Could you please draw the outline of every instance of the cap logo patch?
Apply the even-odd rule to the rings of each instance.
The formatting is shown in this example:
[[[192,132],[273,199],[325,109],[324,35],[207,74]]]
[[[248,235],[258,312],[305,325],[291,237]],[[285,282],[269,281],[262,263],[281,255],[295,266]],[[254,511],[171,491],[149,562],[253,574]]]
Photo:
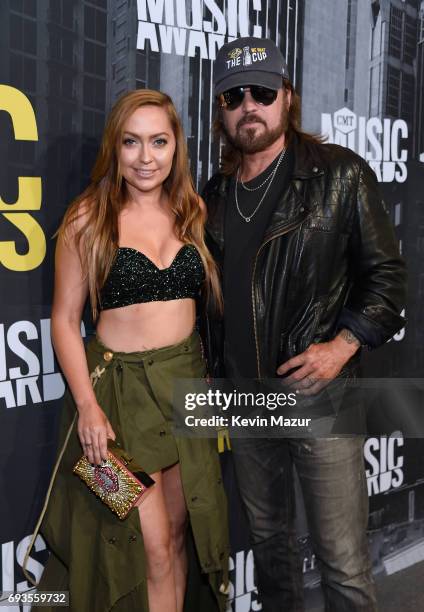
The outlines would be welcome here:
[[[228,53],[228,57],[231,59],[235,59],[242,54],[242,49],[239,48],[235,48]]]
[[[228,70],[235,67],[243,65],[244,66],[249,66],[254,63],[264,61],[267,57],[266,48],[255,48],[246,46],[242,48],[244,49],[236,48],[232,50],[228,53],[229,60],[226,60],[226,64]]]

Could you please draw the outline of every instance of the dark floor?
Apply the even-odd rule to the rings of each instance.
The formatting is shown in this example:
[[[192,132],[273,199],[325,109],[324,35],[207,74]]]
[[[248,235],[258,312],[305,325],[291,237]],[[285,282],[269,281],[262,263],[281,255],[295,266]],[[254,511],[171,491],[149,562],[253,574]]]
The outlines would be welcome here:
[[[424,611],[424,562],[420,562],[404,570],[388,576],[377,577],[377,589],[379,609],[380,612],[419,612]],[[306,608],[307,612],[323,612],[324,610],[322,595],[319,589],[315,589],[306,591]]]

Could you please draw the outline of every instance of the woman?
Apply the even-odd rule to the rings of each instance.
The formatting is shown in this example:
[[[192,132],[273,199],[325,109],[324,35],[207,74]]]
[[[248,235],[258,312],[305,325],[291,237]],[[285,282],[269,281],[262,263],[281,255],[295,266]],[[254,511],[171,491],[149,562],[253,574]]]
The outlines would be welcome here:
[[[67,403],[62,426],[61,443],[77,408],[77,427],[71,435],[56,478],[42,528],[52,553],[38,589],[70,589],[71,611],[86,612],[124,611],[182,612],[186,588],[187,563],[185,535],[188,515],[198,560],[207,577],[214,610],[224,609],[227,580],[228,553],[225,499],[214,440],[177,438],[171,432],[173,379],[178,378],[201,378],[206,374],[198,335],[194,330],[197,297],[200,291],[219,306],[221,301],[216,270],[203,238],[204,208],[191,183],[184,134],[171,99],[163,93],[149,90],[138,90],[122,96],[110,114],[89,188],[69,207],[59,232],[56,255],[55,290],[52,317],[52,336],[56,353],[74,400]],[[107,438],[115,439],[156,482],[145,498],[123,523],[71,472],[82,451],[91,463],[99,464],[106,458]],[[89,341],[86,354],[80,332],[80,319],[88,295],[97,324],[97,337]]]

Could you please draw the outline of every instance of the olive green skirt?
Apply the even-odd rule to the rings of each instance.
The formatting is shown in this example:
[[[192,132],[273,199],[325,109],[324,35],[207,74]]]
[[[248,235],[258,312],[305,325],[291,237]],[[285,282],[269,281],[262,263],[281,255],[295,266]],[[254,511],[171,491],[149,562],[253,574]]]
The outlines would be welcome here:
[[[184,494],[189,516],[189,575],[185,611],[224,611],[228,581],[228,558],[229,552],[226,498],[222,482],[216,439],[177,437],[173,435],[172,420],[174,381],[179,378],[204,378],[205,369],[199,336],[195,331],[188,339],[171,346],[147,351],[127,353],[113,351],[94,338],[87,345],[87,360],[97,400],[110,421],[117,440],[144,470],[150,474],[179,461]],[[57,472],[41,530],[52,552],[38,587],[39,590],[70,590],[70,612],[105,612],[109,611],[148,612],[145,556],[138,511],[134,508],[122,522],[86,486],[72,471],[73,466],[83,453],[74,423]],[[59,448],[63,446],[76,412],[71,395],[67,392],[60,431]]]
[[[115,433],[124,448],[146,472],[151,473],[158,471],[179,461],[179,453],[177,443],[172,433],[173,411],[174,380],[178,378],[205,378],[205,365],[202,357],[198,333],[193,333],[189,338],[175,345],[141,352],[124,353],[111,351],[97,339],[91,340],[87,347],[87,359],[91,373],[98,366],[100,371],[95,388],[96,397],[101,407],[108,405],[108,409],[116,428]]]

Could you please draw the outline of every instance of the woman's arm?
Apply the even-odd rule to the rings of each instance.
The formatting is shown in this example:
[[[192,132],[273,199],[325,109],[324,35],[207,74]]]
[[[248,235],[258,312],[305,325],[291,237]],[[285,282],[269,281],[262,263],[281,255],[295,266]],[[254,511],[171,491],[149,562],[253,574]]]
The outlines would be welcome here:
[[[59,236],[56,249],[55,266],[55,286],[52,313],[52,339],[56,354],[73,396],[79,413],[78,424],[78,434],[85,453],[90,462],[98,464],[107,457],[107,437],[116,437],[106,416],[98,404],[90,381],[84,346],[80,331],[82,311],[88,294],[88,282],[84,277],[75,241],[72,236],[66,242]]]

